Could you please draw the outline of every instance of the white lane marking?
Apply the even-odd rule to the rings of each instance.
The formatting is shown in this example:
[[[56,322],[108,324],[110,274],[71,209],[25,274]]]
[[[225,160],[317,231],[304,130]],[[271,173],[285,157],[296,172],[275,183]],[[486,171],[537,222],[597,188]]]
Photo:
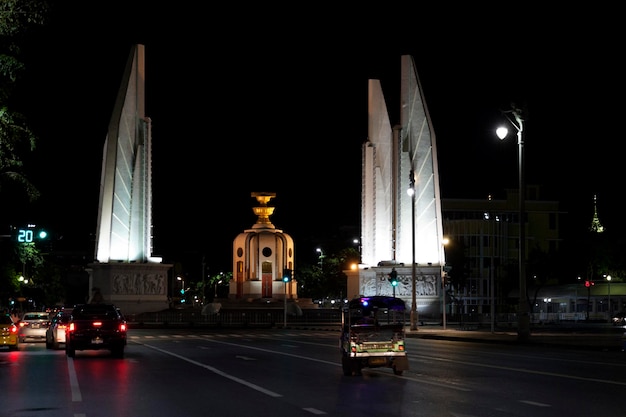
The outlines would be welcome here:
[[[316,359],[299,355],[281,352],[276,351],[272,350],[249,346],[232,343],[210,339],[204,339],[207,341],[214,343],[240,347],[248,349],[261,351],[275,354],[279,354],[284,356],[288,356],[301,359],[317,362],[328,364],[336,366],[340,366],[340,364],[323,360]]]
[[[470,362],[433,357],[432,356],[428,359],[445,362],[465,364],[465,365],[504,370],[526,373],[539,375],[550,376],[569,379],[596,382],[607,384],[611,384],[623,386],[626,386],[626,382],[614,381],[602,379],[582,377],[549,372],[503,366],[485,364],[481,364],[474,362]],[[417,359],[409,359],[413,361]]]
[[[328,414],[320,410],[313,408],[303,408],[303,410],[311,413],[317,415],[323,415]]]
[[[79,386],[75,369],[74,367],[73,358],[67,356],[68,366],[68,371],[70,382],[72,401],[75,402],[82,402],[82,397]]]
[[[519,401],[525,404],[537,406],[544,407],[550,407],[552,406],[548,404],[531,401],[525,400],[521,400]]]
[[[274,397],[282,397],[282,395],[269,390],[239,378],[233,376],[221,371],[218,369],[201,363],[171,352],[149,345],[146,344],[142,345],[163,353],[180,359],[195,365],[199,366],[219,375],[238,383],[265,394]]]

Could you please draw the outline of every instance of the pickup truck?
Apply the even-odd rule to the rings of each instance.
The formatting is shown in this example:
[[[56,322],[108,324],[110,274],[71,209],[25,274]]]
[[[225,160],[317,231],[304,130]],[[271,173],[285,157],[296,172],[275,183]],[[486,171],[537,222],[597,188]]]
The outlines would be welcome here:
[[[369,297],[358,297],[351,300],[342,308],[342,329],[340,339],[340,348],[342,356],[342,368],[345,376],[360,375],[362,368],[374,368],[383,367],[392,368],[394,375],[402,375],[403,371],[410,369],[404,343],[405,339],[405,329],[406,309],[404,301],[398,298],[387,296],[371,296]]]
[[[65,352],[68,357],[75,357],[77,350],[99,350],[103,349],[110,350],[113,357],[123,358],[125,347],[127,343],[127,323],[120,311],[114,304],[95,303],[78,305],[73,308],[66,330]]]

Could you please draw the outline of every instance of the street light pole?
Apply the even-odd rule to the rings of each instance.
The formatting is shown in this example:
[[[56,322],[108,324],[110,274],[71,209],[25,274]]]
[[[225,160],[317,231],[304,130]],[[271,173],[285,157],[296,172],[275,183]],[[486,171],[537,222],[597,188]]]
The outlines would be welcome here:
[[[445,270],[445,246],[449,241],[446,237],[442,241],[442,251],[443,251],[441,259],[442,263],[441,268],[442,296],[443,300],[442,305],[443,309],[443,313],[442,320],[443,330],[446,330],[447,326],[446,307],[446,292],[445,279],[447,274]]]
[[[324,254],[321,248],[317,248],[316,251],[317,252],[320,254],[319,257],[320,268],[324,269],[323,268],[323,264]]]
[[[417,331],[418,313],[416,303],[416,266],[415,249],[416,241],[415,218],[415,180],[414,171],[411,169],[409,178],[410,182],[410,186],[407,192],[411,197],[412,242],[412,300],[410,318],[410,330]]]
[[[354,240],[353,238],[353,243],[358,246],[359,258],[359,263],[361,263],[361,243],[360,239],[355,238]]]
[[[612,316],[611,313],[611,290],[610,292],[611,287],[610,286],[612,278],[609,274],[608,276],[607,274],[606,279],[608,283],[608,322],[611,323]]]
[[[180,280],[182,285],[181,290],[182,290],[181,294],[184,294],[185,284],[185,283],[184,279],[179,276],[177,276],[177,279],[179,282]]]
[[[518,314],[518,340],[523,341],[527,341],[530,336],[530,323],[529,308],[527,298],[525,268],[525,224],[524,220],[525,208],[524,160],[523,121],[521,111],[512,103],[512,109],[506,113],[510,113],[514,116],[515,122],[507,117],[509,121],[517,130],[518,148],[518,164],[519,194],[518,198],[519,204],[519,211],[518,215],[519,227],[519,291]],[[502,127],[497,129],[496,133],[501,140],[507,136],[508,130]]]

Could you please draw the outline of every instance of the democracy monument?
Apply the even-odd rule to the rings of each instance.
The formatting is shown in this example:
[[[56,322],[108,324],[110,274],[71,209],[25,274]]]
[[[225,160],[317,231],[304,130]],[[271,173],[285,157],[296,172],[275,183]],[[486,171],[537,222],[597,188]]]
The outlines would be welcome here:
[[[379,79],[368,81],[368,137],[362,147],[361,263],[357,269],[347,271],[347,296],[368,295],[391,295],[392,288],[387,279],[393,267],[397,273],[399,283],[394,292],[416,311],[432,314],[441,311],[442,279],[445,262],[435,135],[412,57],[401,56],[401,124],[392,128]],[[168,285],[171,266],[152,254],[152,192],[151,119],[145,115],[145,51],[143,45],[134,45],[130,52],[104,143],[97,228],[95,261],[88,265],[90,291],[98,291],[106,302],[113,302],[128,315],[168,309]],[[275,193],[252,192],[258,204],[253,210],[258,217],[255,225],[239,234],[233,241],[233,277],[229,290],[229,301],[278,300],[297,301],[297,282],[284,282],[283,277],[296,271],[295,246],[292,238],[270,222],[274,208],[267,205]]]

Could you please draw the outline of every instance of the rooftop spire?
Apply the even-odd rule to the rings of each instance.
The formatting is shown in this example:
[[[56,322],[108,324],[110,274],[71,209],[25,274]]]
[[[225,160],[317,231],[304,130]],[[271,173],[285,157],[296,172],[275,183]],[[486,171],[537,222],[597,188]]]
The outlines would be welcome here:
[[[594,213],[591,226],[590,231],[597,233],[601,233],[604,231],[604,227],[600,223],[597,211],[597,198],[595,194],[594,196]]]

